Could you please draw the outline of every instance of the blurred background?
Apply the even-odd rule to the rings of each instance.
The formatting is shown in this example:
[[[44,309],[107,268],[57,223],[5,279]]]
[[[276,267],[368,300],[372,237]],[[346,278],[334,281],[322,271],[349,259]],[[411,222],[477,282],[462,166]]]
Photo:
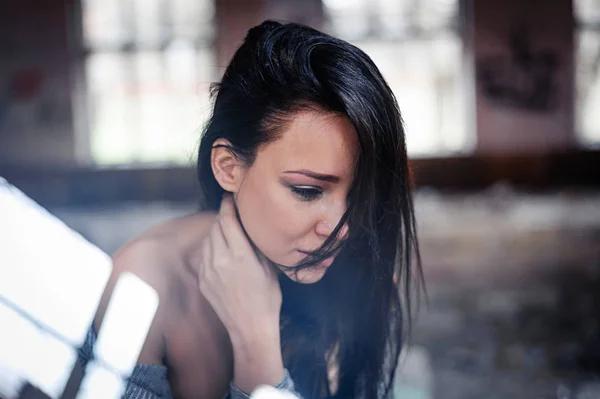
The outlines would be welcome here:
[[[416,208],[430,302],[422,304],[410,344],[411,363],[398,378],[404,383],[400,398],[540,398],[577,399],[600,398],[600,0],[31,0],[3,0],[0,4],[0,174],[109,254],[146,227],[195,210],[199,187],[195,179],[194,160],[202,128],[210,112],[209,84],[217,81],[248,28],[268,18],[305,23],[357,44],[373,58],[395,92],[406,124],[408,147],[417,188]]]

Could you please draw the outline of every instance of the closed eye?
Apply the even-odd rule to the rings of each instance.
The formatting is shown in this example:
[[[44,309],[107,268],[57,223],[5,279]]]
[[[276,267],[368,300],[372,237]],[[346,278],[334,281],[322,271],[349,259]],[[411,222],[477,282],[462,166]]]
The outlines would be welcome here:
[[[311,201],[320,198],[323,193],[322,189],[317,187],[309,186],[290,186],[291,191],[295,194],[300,197],[301,200],[306,201]]]

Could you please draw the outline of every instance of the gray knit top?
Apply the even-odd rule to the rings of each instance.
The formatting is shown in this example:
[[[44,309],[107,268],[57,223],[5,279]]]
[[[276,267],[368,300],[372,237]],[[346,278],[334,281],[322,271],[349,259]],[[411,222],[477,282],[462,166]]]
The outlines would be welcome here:
[[[143,364],[137,364],[134,369],[128,380],[123,399],[173,399],[173,395],[167,377],[167,367],[163,365]],[[88,332],[85,343],[79,351],[79,361],[84,367],[94,357],[93,352],[93,348],[97,338],[95,330],[92,327]],[[299,394],[295,392],[294,383],[286,369],[284,378],[275,388],[292,393],[300,399]],[[239,389],[233,383],[229,383],[230,389],[223,399],[248,399],[251,397]]]

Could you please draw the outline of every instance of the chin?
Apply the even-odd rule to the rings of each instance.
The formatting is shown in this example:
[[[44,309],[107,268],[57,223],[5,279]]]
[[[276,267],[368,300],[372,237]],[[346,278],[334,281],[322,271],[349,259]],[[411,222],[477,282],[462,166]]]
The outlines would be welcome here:
[[[297,272],[291,271],[284,271],[284,274],[293,281],[302,284],[313,284],[318,282],[322,279],[325,274],[327,270],[326,268],[312,267],[311,268],[303,269]]]

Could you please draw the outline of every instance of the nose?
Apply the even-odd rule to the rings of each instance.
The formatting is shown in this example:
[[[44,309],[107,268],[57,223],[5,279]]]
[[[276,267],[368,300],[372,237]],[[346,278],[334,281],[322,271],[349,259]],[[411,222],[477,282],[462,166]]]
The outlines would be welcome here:
[[[326,239],[328,237],[332,234],[340,219],[338,217],[336,221],[322,220],[317,224],[315,229],[317,234],[321,237]],[[349,229],[347,224],[345,222],[338,233],[338,240],[344,240],[348,235]]]

